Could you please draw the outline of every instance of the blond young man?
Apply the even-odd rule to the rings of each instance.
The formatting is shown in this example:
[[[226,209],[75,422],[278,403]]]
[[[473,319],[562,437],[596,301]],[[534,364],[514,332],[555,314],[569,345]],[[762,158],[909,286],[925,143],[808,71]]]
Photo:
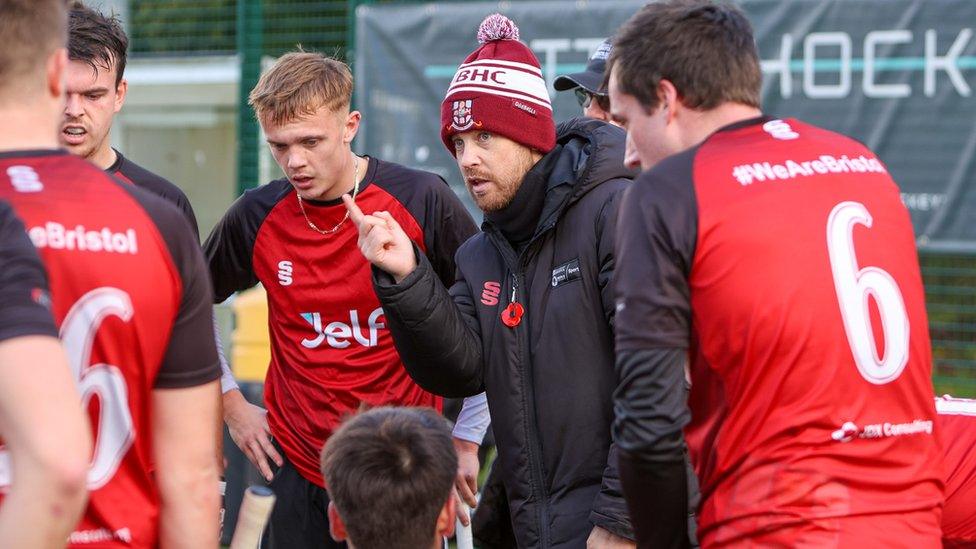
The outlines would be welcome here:
[[[278,497],[266,540],[272,547],[319,547],[328,537],[326,510],[328,498],[319,466],[320,449],[344,417],[364,404],[440,407],[440,399],[416,385],[408,376],[386,328],[385,317],[372,288],[370,267],[357,249],[357,232],[339,198],[348,193],[367,209],[386,211],[405,227],[413,244],[432,263],[442,281],[454,280],[454,252],[477,228],[448,184],[435,175],[351,152],[362,115],[349,109],[354,81],[346,64],[317,53],[299,51],[285,54],[261,79],[249,97],[273,155],[286,177],[246,192],[231,207],[204,244],[218,302],[261,281],[267,291],[272,355],[265,386],[265,410],[246,403],[237,390],[224,394],[225,413],[235,441],[268,478]],[[279,467],[272,479],[269,457]]]

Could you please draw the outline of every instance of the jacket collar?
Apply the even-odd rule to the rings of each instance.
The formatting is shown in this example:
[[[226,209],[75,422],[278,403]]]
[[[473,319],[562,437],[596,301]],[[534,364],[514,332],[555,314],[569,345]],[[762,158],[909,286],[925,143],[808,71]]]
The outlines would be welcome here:
[[[530,223],[534,221],[533,237],[550,229],[569,206],[603,182],[618,178],[633,179],[639,171],[624,167],[624,155],[626,135],[625,130],[602,121],[586,118],[575,118],[560,124],[557,128],[557,146],[548,153],[527,173],[526,177],[539,178],[545,180],[545,198],[539,215],[523,214]],[[501,239],[507,240],[497,223],[495,214],[485,216],[483,227],[484,232],[498,232]]]

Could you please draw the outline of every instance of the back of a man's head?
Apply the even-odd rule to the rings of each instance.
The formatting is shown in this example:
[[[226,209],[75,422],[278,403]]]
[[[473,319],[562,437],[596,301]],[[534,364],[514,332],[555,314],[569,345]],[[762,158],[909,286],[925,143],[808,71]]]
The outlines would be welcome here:
[[[0,103],[5,103],[15,91],[34,95],[45,83],[44,77],[47,61],[54,51],[65,46],[67,24],[65,0],[0,0],[0,75]]]
[[[751,25],[740,8],[728,2],[708,0],[667,0],[647,4],[622,26],[615,37],[608,64],[613,70],[619,90],[635,97],[650,112],[658,107],[657,88],[663,78],[674,84],[686,108],[706,111],[728,102],[759,108],[760,103],[761,75],[759,59]]]
[[[385,407],[371,410],[351,418],[327,441],[322,456],[322,468],[329,494],[348,535],[349,540],[356,549],[429,549],[438,539],[437,523],[442,510],[450,499],[457,463],[450,432],[443,417],[430,409]]]
[[[70,60],[84,62],[97,72],[114,70],[116,87],[123,77],[127,59],[128,38],[118,17],[114,15],[109,16],[87,6],[79,0],[74,0],[70,3],[69,22],[68,53]]]

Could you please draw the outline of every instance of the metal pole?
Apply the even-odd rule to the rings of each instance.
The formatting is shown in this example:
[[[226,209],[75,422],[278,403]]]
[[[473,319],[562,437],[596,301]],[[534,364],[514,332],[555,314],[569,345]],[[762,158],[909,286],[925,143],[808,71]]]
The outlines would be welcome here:
[[[263,53],[263,17],[262,0],[237,0],[236,42],[240,66],[237,137],[238,137],[237,178],[238,195],[243,193],[246,189],[256,186],[261,183],[258,179],[258,124],[247,102],[248,95],[259,79],[261,71],[261,60]]]
[[[347,6],[348,10],[347,14],[346,45],[344,55],[345,60],[355,75],[355,66],[356,14],[357,8],[363,4],[369,3],[369,0],[347,0]],[[355,98],[354,96],[351,108],[355,109]]]

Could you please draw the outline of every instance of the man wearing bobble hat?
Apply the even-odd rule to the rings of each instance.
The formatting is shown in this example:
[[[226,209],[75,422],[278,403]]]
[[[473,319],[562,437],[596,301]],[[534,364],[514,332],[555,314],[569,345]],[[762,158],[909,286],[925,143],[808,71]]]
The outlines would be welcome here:
[[[518,38],[518,28],[498,13],[484,20],[477,35],[481,44],[458,69],[442,104],[441,138],[456,159],[472,198],[486,215],[482,230],[457,251],[458,280],[447,290],[428,262],[387,212],[364,213],[346,196],[345,201],[359,230],[359,248],[373,265],[374,285],[401,358],[413,379],[426,390],[445,396],[460,397],[487,391],[502,480],[507,494],[513,528],[520,548],[632,547],[633,532],[620,489],[610,431],[615,374],[613,348],[612,254],[616,201],[635,173],[624,167],[625,132],[596,119],[575,119],[555,127],[548,91],[535,55]]]

